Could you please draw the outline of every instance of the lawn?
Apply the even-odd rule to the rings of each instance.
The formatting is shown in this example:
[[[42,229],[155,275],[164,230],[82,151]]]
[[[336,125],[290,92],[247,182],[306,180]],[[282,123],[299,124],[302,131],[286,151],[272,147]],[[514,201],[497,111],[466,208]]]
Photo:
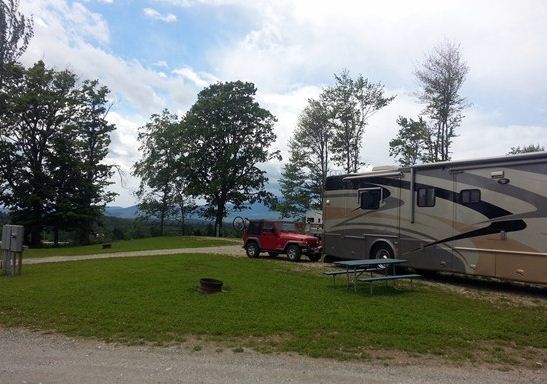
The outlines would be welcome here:
[[[236,239],[215,239],[204,237],[162,236],[164,237],[154,237],[139,239],[117,241],[110,243],[112,247],[109,249],[102,249],[102,244],[97,244],[82,246],[49,247],[24,250],[24,258],[28,257],[32,258],[39,257],[83,255],[109,253],[147,250],[162,249],[193,248],[239,244],[241,242]]]
[[[328,279],[315,270],[278,260],[256,260],[208,255],[182,255],[178,256],[97,260],[25,266],[23,275],[10,278],[0,277],[0,290],[5,293],[0,302],[0,323],[4,326],[21,326],[124,343],[151,343],[164,344],[187,341],[195,344],[195,350],[201,349],[200,343],[212,342],[232,349],[252,348],[262,352],[294,352],[316,357],[327,357],[341,359],[365,359],[379,356],[388,351],[404,351],[410,355],[433,354],[452,360],[485,361],[508,365],[544,362],[547,345],[547,318],[545,305],[517,306],[502,302],[491,303],[419,285],[417,289],[393,289],[379,285],[371,297],[365,287],[356,293],[342,286],[334,288]],[[196,289],[200,277],[213,277],[225,281],[226,292],[213,295],[201,295]]]

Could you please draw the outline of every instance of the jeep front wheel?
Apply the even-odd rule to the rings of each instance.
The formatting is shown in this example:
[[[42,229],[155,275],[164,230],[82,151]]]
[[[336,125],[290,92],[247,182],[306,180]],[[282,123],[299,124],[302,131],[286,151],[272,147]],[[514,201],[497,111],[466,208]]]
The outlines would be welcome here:
[[[286,250],[287,256],[290,261],[295,262],[299,261],[301,256],[301,248],[297,245],[293,244],[288,246]]]
[[[258,257],[259,253],[259,249],[257,243],[255,242],[248,242],[245,248],[247,256],[250,258],[254,258]]]

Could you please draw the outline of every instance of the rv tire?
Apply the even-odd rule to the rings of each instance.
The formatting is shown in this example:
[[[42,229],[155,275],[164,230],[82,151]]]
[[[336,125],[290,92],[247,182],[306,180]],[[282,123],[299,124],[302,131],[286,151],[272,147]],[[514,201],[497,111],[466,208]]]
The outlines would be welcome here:
[[[374,246],[371,252],[371,258],[377,259],[388,258],[392,258],[394,257],[394,253],[392,249],[388,244],[384,243],[379,243]],[[385,265],[380,265],[378,266],[382,269],[387,269],[387,273],[392,273],[393,270],[393,266]]]

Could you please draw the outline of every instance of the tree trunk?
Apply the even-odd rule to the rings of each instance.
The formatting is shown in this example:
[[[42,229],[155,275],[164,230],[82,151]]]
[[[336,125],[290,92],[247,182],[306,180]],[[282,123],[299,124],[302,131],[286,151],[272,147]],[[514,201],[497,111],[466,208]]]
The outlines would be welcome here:
[[[37,224],[33,224],[31,227],[30,232],[30,246],[33,247],[39,247],[41,244],[41,226]]]
[[[218,205],[218,206],[215,223],[215,236],[217,237],[221,237],[222,233],[222,227],[224,215],[225,207],[224,203],[223,203]]]
[[[163,210],[160,215],[160,236],[163,236],[164,232],[164,222],[165,214]]]
[[[57,226],[55,226],[53,230],[54,238],[54,247],[58,247],[59,245],[59,227]]]

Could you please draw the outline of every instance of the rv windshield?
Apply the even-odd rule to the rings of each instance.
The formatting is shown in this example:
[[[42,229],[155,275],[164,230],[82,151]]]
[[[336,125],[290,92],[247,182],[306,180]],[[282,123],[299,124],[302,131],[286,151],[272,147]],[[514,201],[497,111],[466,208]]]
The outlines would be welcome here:
[[[279,224],[279,225],[281,232],[296,232],[296,227],[294,223],[284,222],[283,222]]]

